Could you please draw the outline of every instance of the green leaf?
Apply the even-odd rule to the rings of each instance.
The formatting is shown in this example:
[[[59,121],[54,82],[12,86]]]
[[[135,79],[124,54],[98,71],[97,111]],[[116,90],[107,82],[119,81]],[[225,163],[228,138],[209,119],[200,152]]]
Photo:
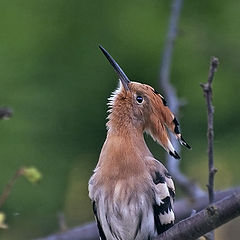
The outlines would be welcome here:
[[[29,182],[34,183],[36,183],[40,181],[42,179],[42,175],[40,171],[37,168],[33,167],[26,167],[26,169],[25,167],[23,171],[23,175]]]
[[[5,214],[3,212],[0,212],[0,229],[5,229],[9,227],[5,224],[6,215],[5,217]]]

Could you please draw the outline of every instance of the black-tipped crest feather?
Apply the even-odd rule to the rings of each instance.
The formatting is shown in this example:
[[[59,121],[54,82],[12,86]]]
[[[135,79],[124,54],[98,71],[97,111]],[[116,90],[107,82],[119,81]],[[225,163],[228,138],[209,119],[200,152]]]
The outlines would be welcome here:
[[[190,145],[184,140],[182,136],[181,135],[180,141],[179,139],[180,144],[184,146],[189,149],[192,149]]]

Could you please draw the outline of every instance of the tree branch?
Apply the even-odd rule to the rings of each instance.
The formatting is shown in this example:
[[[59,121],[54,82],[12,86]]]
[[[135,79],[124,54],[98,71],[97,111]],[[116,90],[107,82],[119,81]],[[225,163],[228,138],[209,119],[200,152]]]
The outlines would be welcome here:
[[[55,234],[42,238],[36,239],[37,240],[70,240],[68,239],[75,240],[99,240],[99,235],[96,223],[95,222],[91,222],[82,226],[73,228],[74,229],[68,230],[68,231]]]
[[[65,240],[69,239],[74,240],[97,240],[98,238],[98,232],[97,227],[95,222],[92,222],[87,224],[70,229],[68,231],[54,234],[51,235],[43,238],[39,238],[38,240]],[[199,211],[208,206],[208,196],[205,192],[205,195],[193,201],[190,199],[184,199],[176,201],[175,204],[174,210],[176,217],[176,222],[178,222],[190,216],[192,212],[193,209]],[[232,194],[240,194],[240,186],[234,188],[222,191],[216,192],[216,200],[222,200],[223,198]]]
[[[177,117],[179,113],[180,101],[176,95],[176,91],[170,82],[170,72],[174,42],[176,38],[178,30],[178,26],[179,18],[183,2],[183,0],[173,0],[172,7],[168,29],[167,37],[163,53],[162,61],[159,78],[159,84],[163,89],[167,99],[169,107],[173,113],[174,113]],[[188,179],[180,170],[179,166],[180,162],[175,160],[171,156],[167,155],[167,167],[174,179],[179,185],[183,190],[185,192],[190,196],[194,198],[201,196],[203,196],[204,192],[199,186]],[[174,146],[177,152],[180,152],[180,147],[174,136],[170,136],[170,139]]]
[[[204,84],[201,84],[202,90],[203,88],[204,95],[206,99],[207,108],[208,128],[207,132],[208,140],[208,157],[209,177],[209,181],[207,186],[208,188],[209,198],[209,202],[210,204],[215,201],[214,200],[214,177],[217,170],[216,170],[214,166],[213,149],[214,132],[213,127],[213,122],[214,108],[212,104],[212,82],[214,77],[214,73],[215,73],[219,64],[219,62],[217,58],[213,57],[211,60],[208,79],[208,82]]]
[[[209,172],[208,183],[207,187],[208,187],[209,202],[210,204],[214,202],[214,177],[217,171],[217,170],[214,166],[213,148],[214,136],[214,126],[213,122],[214,108],[212,104],[212,83],[214,76],[215,73],[219,64],[219,62],[217,58],[213,57],[211,60],[209,72],[208,79],[207,83],[203,84],[201,84],[202,90],[203,88],[204,95],[206,99],[207,109],[208,128],[207,132],[208,140],[208,166]],[[209,233],[209,240],[214,240],[214,232],[210,232],[212,233]]]
[[[192,240],[196,239],[218,227],[233,219],[240,215],[240,194],[234,194],[227,197],[220,201],[210,206],[198,213],[193,216],[186,219],[176,224],[171,228],[153,240],[186,240],[184,239]]]
[[[199,199],[194,199],[194,201],[191,199],[186,198],[176,201],[174,205],[174,210],[176,217],[176,222],[178,222],[190,216],[192,212],[192,210],[196,210],[198,212],[205,208],[209,205],[208,202],[208,194],[206,193],[205,192],[204,196],[197,198]],[[235,193],[236,194],[240,194],[240,186],[234,188],[232,188],[222,191],[220,191],[216,192],[215,197],[215,202],[218,201],[222,200],[222,199]]]
[[[24,171],[24,168],[19,168],[15,173],[14,175],[10,180],[4,189],[1,195],[0,196],[0,208],[1,208],[3,204],[4,204],[10,193],[14,185],[18,178],[19,178],[23,175]]]

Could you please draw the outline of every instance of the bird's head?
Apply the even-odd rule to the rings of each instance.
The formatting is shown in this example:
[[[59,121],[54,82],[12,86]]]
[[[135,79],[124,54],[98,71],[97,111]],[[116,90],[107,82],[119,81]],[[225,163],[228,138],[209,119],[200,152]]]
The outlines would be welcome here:
[[[126,75],[117,63],[105,49],[101,46],[99,46],[102,51],[118,75],[120,82],[119,88],[115,91],[113,93],[109,100],[110,111],[108,126],[111,130],[112,127],[116,131],[119,129],[130,131],[135,129],[148,132],[169,154],[176,158],[180,158],[170,142],[166,128],[173,132],[181,144],[188,148],[191,148],[184,140],[181,135],[178,121],[168,107],[166,101],[155,89],[148,85],[130,81]]]

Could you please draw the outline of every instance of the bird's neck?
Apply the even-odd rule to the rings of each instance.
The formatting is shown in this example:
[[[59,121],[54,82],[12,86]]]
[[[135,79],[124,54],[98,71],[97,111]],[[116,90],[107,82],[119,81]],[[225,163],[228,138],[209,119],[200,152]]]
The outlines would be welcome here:
[[[135,126],[129,126],[131,127],[124,125],[126,126],[122,126],[119,130],[115,129],[108,129],[106,144],[109,145],[118,151],[131,155],[130,152],[136,155],[136,157],[140,156],[145,157],[143,156],[149,155],[149,150],[145,142],[143,134],[143,130],[141,127]]]
[[[143,155],[149,154],[149,150],[146,144],[143,136],[144,130],[144,126],[142,122],[137,119],[130,113],[128,108],[126,107],[118,109],[115,106],[108,118],[109,120],[107,124],[108,131],[107,136],[106,143],[104,144],[110,145],[115,149],[123,153],[129,153],[129,150],[137,155]]]
[[[123,128],[118,129],[114,128],[113,129],[109,128],[106,140],[102,149],[100,156],[98,166],[105,172],[101,175],[114,179],[123,178],[127,178],[128,176],[132,176],[133,174],[138,175],[142,174],[145,168],[144,160],[146,156],[152,156],[145,142],[143,135],[143,130],[139,129],[135,126],[130,125]]]

